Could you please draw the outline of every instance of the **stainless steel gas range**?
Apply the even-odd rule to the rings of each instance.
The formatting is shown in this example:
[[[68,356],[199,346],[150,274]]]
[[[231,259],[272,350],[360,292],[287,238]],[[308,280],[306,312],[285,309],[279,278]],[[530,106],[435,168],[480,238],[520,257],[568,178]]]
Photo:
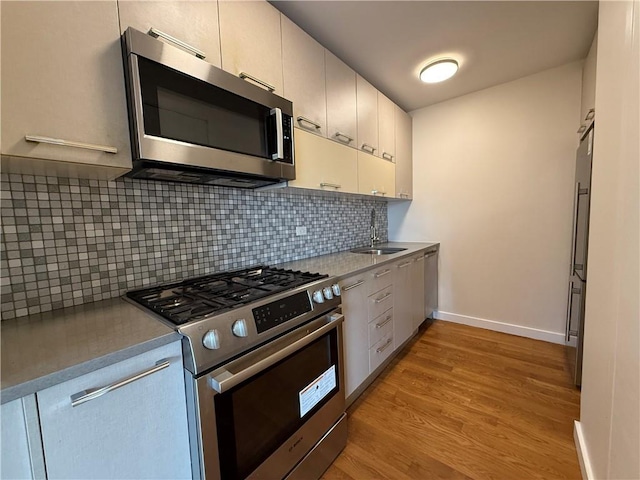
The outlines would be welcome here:
[[[342,346],[342,315],[340,309],[340,288],[334,280],[323,275],[265,267],[254,268],[200,277],[182,282],[128,292],[129,298],[156,313],[159,319],[174,327],[183,337],[192,460],[194,478],[220,479],[275,478],[305,479],[318,478],[346,445],[346,424]]]

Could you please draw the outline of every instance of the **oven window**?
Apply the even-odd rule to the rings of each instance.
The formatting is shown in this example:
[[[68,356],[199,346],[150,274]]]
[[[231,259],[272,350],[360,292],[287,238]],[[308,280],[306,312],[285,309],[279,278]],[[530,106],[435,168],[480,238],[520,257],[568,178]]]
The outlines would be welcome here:
[[[223,394],[214,396],[221,472],[224,479],[244,479],[254,470],[307,420],[339,391],[341,379],[339,379],[337,333],[335,329],[282,361]],[[319,381],[312,387],[321,391],[315,398],[309,398],[308,387],[315,381]]]
[[[138,57],[145,134],[168,139],[267,158],[269,149],[267,139],[274,136],[268,134],[273,127],[269,108],[144,58]]]

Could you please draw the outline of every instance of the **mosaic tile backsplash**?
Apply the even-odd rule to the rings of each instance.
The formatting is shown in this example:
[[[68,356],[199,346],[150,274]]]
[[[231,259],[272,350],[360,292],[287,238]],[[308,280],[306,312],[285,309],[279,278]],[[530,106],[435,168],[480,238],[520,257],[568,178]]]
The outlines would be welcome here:
[[[368,244],[371,208],[375,208],[381,239],[387,240],[387,210],[385,201],[365,197],[291,189],[252,191],[166,182],[143,181],[128,178],[106,181],[1,174],[1,304],[2,320],[120,296],[133,288],[259,264],[275,264],[349,249]],[[296,227],[306,227],[306,235],[296,235]]]

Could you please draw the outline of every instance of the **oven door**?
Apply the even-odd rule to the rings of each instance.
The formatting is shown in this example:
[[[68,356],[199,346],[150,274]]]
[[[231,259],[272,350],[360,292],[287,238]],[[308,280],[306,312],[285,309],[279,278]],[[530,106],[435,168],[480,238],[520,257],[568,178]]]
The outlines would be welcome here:
[[[343,316],[335,311],[323,316],[264,346],[201,377],[196,380],[201,448],[201,465],[206,479],[283,478],[313,448],[341,417],[345,409],[342,351],[342,328]]]

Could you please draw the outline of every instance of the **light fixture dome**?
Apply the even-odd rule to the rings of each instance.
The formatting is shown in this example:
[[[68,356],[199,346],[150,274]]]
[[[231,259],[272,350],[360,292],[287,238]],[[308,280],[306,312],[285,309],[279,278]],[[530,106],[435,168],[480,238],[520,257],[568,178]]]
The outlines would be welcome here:
[[[436,83],[441,82],[450,78],[458,71],[459,66],[456,60],[448,58],[449,59],[443,59],[430,63],[421,70],[419,76],[421,80],[426,83]]]

